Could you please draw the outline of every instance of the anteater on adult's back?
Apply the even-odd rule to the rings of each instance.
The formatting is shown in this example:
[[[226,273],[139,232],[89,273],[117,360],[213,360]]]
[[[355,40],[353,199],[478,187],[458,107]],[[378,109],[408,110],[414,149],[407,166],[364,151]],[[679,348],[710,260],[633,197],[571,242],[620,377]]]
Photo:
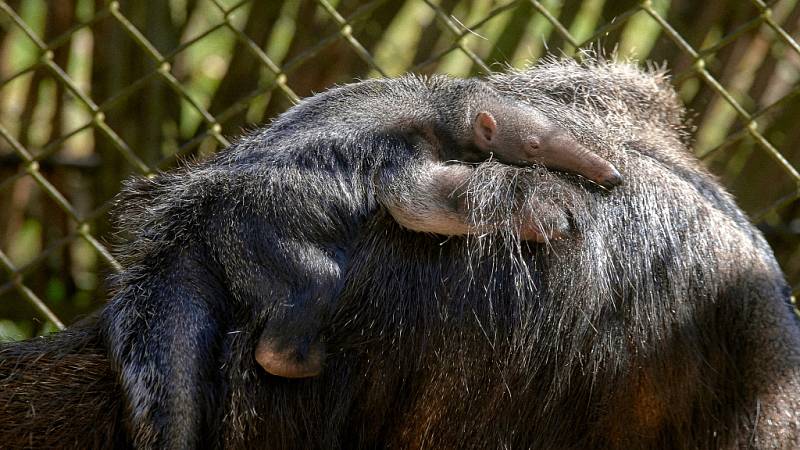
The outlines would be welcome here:
[[[123,252],[128,257],[117,295],[98,321],[89,320],[71,331],[2,347],[0,357],[0,442],[9,447],[110,447],[345,448],[793,448],[800,445],[800,329],[789,303],[789,290],[765,240],[687,149],[682,109],[663,75],[586,57],[582,63],[551,59],[525,71],[491,76],[487,81],[500,93],[535,108],[625,175],[625,184],[607,192],[570,175],[487,162],[468,169],[456,209],[476,228],[493,226],[479,235],[444,237],[411,231],[398,224],[383,193],[358,192],[369,208],[361,225],[329,243],[343,263],[340,284],[325,326],[326,364],[318,377],[290,380],[266,373],[253,355],[263,331],[265,312],[245,305],[232,295],[243,281],[258,279],[257,269],[224,257],[242,249],[219,247],[231,239],[208,223],[255,223],[227,213],[224,205],[249,205],[253,215],[282,212],[301,200],[306,208],[320,201],[317,192],[353,178],[310,150],[307,166],[328,168],[314,172],[317,185],[268,200],[234,186],[190,214],[166,200],[186,198],[200,178],[213,187],[207,164],[131,186],[123,198],[129,204],[122,223],[135,236]],[[384,174],[413,174],[393,179],[420,181],[413,176],[441,163],[421,157],[425,143],[399,140],[373,143],[387,156],[382,165],[363,159]],[[257,178],[259,162],[277,146],[258,133],[235,144]],[[298,242],[328,223],[317,219],[283,224],[283,232],[295,232]],[[544,236],[556,229],[561,238],[539,243],[518,239],[525,225],[541,223]],[[162,299],[148,307],[125,311],[119,296],[155,295]],[[271,166],[287,180],[306,175],[297,164]],[[427,199],[424,182],[408,182],[415,194]],[[87,417],[74,411],[86,411],[97,425],[86,431]],[[313,135],[297,135],[313,150]],[[342,105],[358,101],[341,95]]]

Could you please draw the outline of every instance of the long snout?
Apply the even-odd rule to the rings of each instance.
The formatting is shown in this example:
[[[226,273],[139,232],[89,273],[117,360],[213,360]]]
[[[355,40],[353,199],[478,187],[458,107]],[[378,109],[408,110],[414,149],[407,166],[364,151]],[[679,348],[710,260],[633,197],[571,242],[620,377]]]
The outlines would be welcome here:
[[[623,178],[615,166],[578,142],[566,132],[562,132],[553,136],[545,142],[541,149],[545,167],[570,172],[580,175],[602,186],[609,188],[622,184]]]

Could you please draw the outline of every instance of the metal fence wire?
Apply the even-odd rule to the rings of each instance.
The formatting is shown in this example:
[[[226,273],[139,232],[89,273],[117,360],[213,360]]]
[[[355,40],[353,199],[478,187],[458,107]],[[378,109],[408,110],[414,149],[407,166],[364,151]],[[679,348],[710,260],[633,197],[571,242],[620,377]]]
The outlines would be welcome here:
[[[800,282],[800,173],[800,127],[794,123],[800,112],[800,44],[800,7],[798,0],[638,1],[584,0],[372,0],[279,0],[257,1],[209,0],[130,1],[76,0],[0,0],[0,263],[0,334],[15,340],[56,329],[99,306],[106,298],[104,278],[122,268],[108,249],[113,235],[107,212],[122,180],[133,173],[150,175],[188,158],[202,157],[228,145],[231,137],[284,111],[302,97],[356,78],[398,75],[407,71],[470,76],[527,64],[546,53],[580,57],[579,50],[589,47],[669,66],[675,87],[692,112],[696,153],[716,173],[767,236],[792,284]]]

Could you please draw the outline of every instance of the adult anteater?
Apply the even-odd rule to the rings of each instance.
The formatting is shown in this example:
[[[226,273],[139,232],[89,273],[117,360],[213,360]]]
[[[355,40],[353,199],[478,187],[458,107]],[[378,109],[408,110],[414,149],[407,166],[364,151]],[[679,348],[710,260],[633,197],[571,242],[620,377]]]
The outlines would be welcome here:
[[[130,186],[121,198],[123,225],[135,236],[123,251],[128,269],[118,280],[117,294],[99,318],[53,336],[5,346],[0,351],[0,442],[9,447],[85,447],[370,448],[790,448],[800,444],[800,328],[789,304],[789,290],[765,240],[688,150],[682,108],[663,75],[587,57],[583,63],[550,59],[530,69],[489,77],[496,90],[530,104],[621,170],[627,184],[607,193],[570,175],[487,162],[470,169],[453,208],[486,234],[450,238],[414,232],[399,226],[373,187],[382,177],[363,177],[355,187],[341,183],[355,178],[341,168],[368,174],[415,173],[422,145],[412,139],[366,139],[321,153],[313,136],[296,134],[310,148],[302,166],[272,164],[268,155],[280,150],[268,131],[252,134],[212,163]],[[330,210],[323,189],[358,193],[342,203],[356,202],[364,220],[329,244],[342,280],[325,322],[326,366],[319,377],[293,380],[268,375],[253,355],[271,308],[259,309],[237,297],[239,290],[269,299],[278,294],[251,282],[263,276],[257,265],[236,264],[230,230],[257,235],[260,214],[283,214],[297,202]],[[316,185],[297,183],[292,195],[268,199],[203,169],[222,163],[241,164],[242,176],[263,177],[264,167],[289,180],[313,166]],[[287,221],[280,230],[296,235],[298,244],[330,224],[316,216],[307,222]],[[544,235],[557,228],[562,238],[540,243],[519,240],[520,223],[537,226]],[[304,118],[290,112],[278,123],[289,131]],[[344,107],[353,101],[345,87],[332,91]],[[289,250],[254,247],[255,255]],[[310,285],[312,293],[332,287]]]

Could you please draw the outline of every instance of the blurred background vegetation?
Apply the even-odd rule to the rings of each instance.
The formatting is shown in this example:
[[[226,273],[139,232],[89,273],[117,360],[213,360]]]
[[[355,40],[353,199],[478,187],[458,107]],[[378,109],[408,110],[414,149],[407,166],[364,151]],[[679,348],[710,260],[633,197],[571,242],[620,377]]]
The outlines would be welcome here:
[[[469,76],[502,69],[506,64],[521,67],[549,52],[573,57],[578,49],[593,46],[669,67],[675,86],[692,113],[696,151],[766,234],[793,286],[800,282],[800,178],[795,168],[800,162],[800,87],[800,46],[792,39],[800,36],[799,0],[715,0],[700,2],[693,0],[370,0],[174,0],[113,2],[102,0],[0,0],[0,339],[19,339],[54,330],[97,308],[107,299],[105,278],[121,268],[108,250],[115,237],[108,216],[110,202],[126,177],[168,168],[185,158],[202,157],[220,149],[244,129],[264,123],[303,97],[355,78],[397,75],[409,71]]]

